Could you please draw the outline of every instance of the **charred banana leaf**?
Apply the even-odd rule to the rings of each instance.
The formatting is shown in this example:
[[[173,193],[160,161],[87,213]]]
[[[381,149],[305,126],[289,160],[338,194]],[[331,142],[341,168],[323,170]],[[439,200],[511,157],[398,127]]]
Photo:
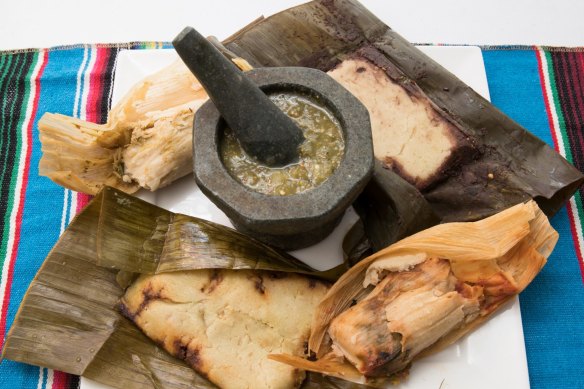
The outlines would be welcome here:
[[[388,168],[393,170],[420,190],[443,221],[468,221],[481,219],[516,204],[534,198],[547,216],[553,215],[583,182],[584,176],[551,148],[508,117],[456,77],[424,54],[387,26],[356,0],[321,1],[310,2],[255,22],[223,42],[229,50],[246,59],[254,66],[309,66],[325,71],[356,95],[368,108],[371,116],[375,156]]]

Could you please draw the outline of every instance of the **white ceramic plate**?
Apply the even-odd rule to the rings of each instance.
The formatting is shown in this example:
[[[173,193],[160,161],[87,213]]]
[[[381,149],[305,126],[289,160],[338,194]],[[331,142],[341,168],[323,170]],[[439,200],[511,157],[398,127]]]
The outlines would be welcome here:
[[[490,389],[494,388],[529,389],[529,382],[519,303],[516,298],[513,303],[499,313],[479,329],[442,352],[414,363],[409,378],[398,387],[410,389],[428,388],[437,389]],[[202,218],[230,226],[228,218],[200,192],[192,177],[188,176],[155,193],[141,191],[140,197],[169,210]],[[484,97],[489,98],[488,85],[481,52],[478,47],[458,46],[421,46],[421,50],[455,74]],[[137,82],[147,75],[160,69],[177,58],[174,50],[149,50],[145,51],[124,51],[119,54],[112,100],[114,104]],[[317,269],[327,269],[341,262],[342,258],[341,245],[342,238],[357,218],[351,207],[335,231],[324,242],[292,253]],[[82,377],[80,389],[103,389],[107,387]]]

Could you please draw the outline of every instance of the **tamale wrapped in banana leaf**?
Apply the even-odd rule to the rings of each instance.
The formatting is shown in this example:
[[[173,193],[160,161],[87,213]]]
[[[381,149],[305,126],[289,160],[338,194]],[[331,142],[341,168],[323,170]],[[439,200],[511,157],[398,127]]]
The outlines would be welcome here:
[[[447,223],[425,230],[402,240],[360,262],[343,275],[332,287],[320,305],[313,323],[309,347],[320,358],[314,362],[294,356],[278,355],[272,357],[296,367],[322,373],[373,386],[382,386],[391,375],[404,371],[416,359],[437,351],[451,344],[490,318],[494,312],[527,287],[545,264],[557,241],[558,235],[536,203],[531,200],[477,222]]]
[[[299,387],[303,374],[296,369],[267,359],[267,354],[282,347],[262,349],[276,341],[284,344],[283,348],[303,355],[314,307],[328,288],[327,281],[338,278],[338,272],[317,272],[294,258],[228,228],[195,218],[172,213],[112,188],[104,188],[71,223],[49,254],[27,292],[5,342],[2,357],[80,375],[117,388],[215,388],[214,382],[226,387],[244,387],[232,384],[239,376],[228,368],[230,363],[249,370],[249,379],[273,379],[275,387]],[[246,345],[241,344],[246,338],[231,337],[220,324],[223,319],[236,320],[241,325],[262,327],[262,332],[250,332]],[[316,374],[308,374],[303,387],[356,388],[360,386]],[[203,344],[195,342],[195,336],[178,328],[189,323],[202,324],[201,319],[218,321],[197,333]],[[225,351],[220,365],[212,349],[193,348],[213,344],[215,352]],[[294,320],[286,315],[286,323],[280,319],[287,311],[294,312]],[[207,305],[213,294],[217,294],[214,307]],[[269,299],[280,305],[275,308],[261,299]],[[245,290],[249,295],[233,304],[233,298],[242,298]],[[237,358],[232,354],[238,351],[247,351]],[[155,332],[154,326],[164,327]],[[192,309],[200,314],[190,315]]]
[[[292,8],[251,24],[223,42],[229,50],[249,61],[252,66],[303,66],[314,67],[327,72],[360,99],[370,112],[375,156],[386,168],[394,171],[421,191],[439,217],[445,221],[465,221],[478,220],[526,200],[534,199],[548,216],[553,215],[583,182],[584,176],[557,153],[504,114],[468,86],[393,31],[356,0],[318,0]]]

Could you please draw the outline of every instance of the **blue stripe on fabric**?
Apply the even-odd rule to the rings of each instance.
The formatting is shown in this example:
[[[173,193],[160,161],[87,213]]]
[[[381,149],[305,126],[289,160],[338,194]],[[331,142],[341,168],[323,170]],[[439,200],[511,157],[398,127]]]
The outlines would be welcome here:
[[[67,207],[66,213],[65,228],[67,228],[70,220],[72,219],[71,213],[75,213],[76,211],[77,203],[73,204],[73,200],[74,196],[72,190],[67,190],[68,194]]]
[[[67,189],[63,189],[63,208],[61,218],[61,223],[60,232],[64,231],[67,225],[68,212],[67,211],[69,202],[68,204],[69,190]]]
[[[82,108],[83,96],[84,92],[85,80],[89,75],[87,73],[92,57],[93,50],[87,46],[87,56],[85,64],[84,64],[80,79],[80,92],[78,97],[77,106],[77,112],[74,112],[74,116],[78,118],[80,116]]]
[[[45,389],[47,388],[48,374],[48,369],[46,368],[42,368],[43,372],[42,382],[41,389]]]
[[[59,237],[63,202],[63,189],[47,178],[38,175],[38,166],[41,155],[41,147],[38,130],[38,121],[44,112],[56,112],[72,116],[75,93],[75,84],[70,81],[75,80],[83,55],[83,49],[49,51],[48,61],[41,79],[41,92],[37,114],[33,126],[33,134],[29,176],[24,206],[20,241],[8,309],[7,328],[11,326],[20,303],[32,279],[48,253]],[[36,388],[39,375],[39,368],[4,360],[0,367],[0,388]]]
[[[540,81],[537,58],[534,51],[519,51],[498,50],[494,51],[483,51],[483,55],[492,103],[553,148],[553,141],[548,122]]]
[[[582,333],[582,323],[574,318],[584,318],[584,289],[576,256],[567,213],[564,207],[552,220],[552,224],[560,235],[559,241],[546,266],[527,289],[521,294],[520,300],[531,385],[532,389],[545,388],[584,388],[584,368],[581,360],[584,355],[584,347]],[[539,77],[537,57],[534,51],[500,51],[496,50],[483,52],[492,103],[547,143],[553,145]]]

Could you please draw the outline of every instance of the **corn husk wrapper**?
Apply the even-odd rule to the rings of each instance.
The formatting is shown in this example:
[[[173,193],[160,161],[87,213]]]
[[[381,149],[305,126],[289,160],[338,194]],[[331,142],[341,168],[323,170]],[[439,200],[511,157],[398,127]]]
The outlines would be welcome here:
[[[39,174],[48,177],[56,183],[69,189],[94,195],[106,185],[132,194],[140,188],[155,191],[192,172],[192,126],[196,110],[207,101],[208,96],[202,86],[180,59],[140,81],[111,110],[106,124],[96,124],[60,114],[47,113],[38,121],[43,154],[39,166]],[[243,71],[251,70],[252,66],[245,60],[236,56],[220,44],[214,37],[209,37],[212,42]]]
[[[445,221],[475,221],[494,214],[511,206],[534,198],[546,215],[551,216],[565,203],[584,182],[584,175],[543,142],[507,116],[452,74],[392,30],[356,0],[317,0],[292,8],[251,24],[224,41],[227,48],[254,66],[304,66],[317,68],[326,72],[337,70],[345,61],[358,59],[363,66],[374,66],[376,79],[384,78],[388,81],[377,89],[362,87],[351,91],[365,98],[372,96],[375,101],[382,99],[379,93],[393,88],[401,91],[403,97],[401,105],[390,100],[381,102],[377,107],[379,112],[395,109],[386,121],[400,123],[401,108],[413,101],[418,108],[411,112],[431,115],[430,119],[416,129],[420,133],[438,123],[456,140],[442,163],[429,177],[419,178],[404,173],[426,156],[426,151],[411,147],[421,154],[408,154],[407,164],[387,151],[387,147],[397,143],[396,138],[406,133],[407,122],[412,116],[406,115],[394,134],[387,135],[388,125],[380,124],[380,133],[375,130],[375,120],[372,114],[374,152],[376,157],[389,168],[416,185],[439,217]],[[372,74],[373,69],[356,68],[356,74]],[[435,135],[435,131],[427,131],[428,139]]]
[[[423,231],[402,240],[360,262],[343,275],[333,286],[320,304],[313,323],[309,347],[320,358],[314,362],[295,357],[279,355],[272,358],[298,367],[373,386],[386,384],[386,379],[365,377],[349,362],[332,351],[327,332],[332,320],[348,309],[356,301],[360,301],[372,292],[372,285],[378,284],[385,275],[407,270],[432,258],[446,259],[449,263],[451,273],[460,281],[475,286],[480,286],[484,294],[477,317],[446,334],[420,353],[411,357],[409,361],[438,351],[448,346],[490,318],[493,313],[519,293],[532,281],[545,264],[557,241],[559,235],[551,226],[547,218],[534,202],[530,201],[513,207],[481,221],[475,222],[442,224]],[[388,317],[388,325],[399,326]],[[405,351],[408,344],[406,339],[401,347]],[[385,311],[380,307],[379,315],[385,315]],[[431,312],[427,312],[428,321],[432,316]],[[401,334],[406,338],[407,328]]]
[[[152,191],[165,186],[192,171],[192,125],[195,111],[209,98],[201,85],[181,61],[177,61],[156,73],[145,78],[131,89],[111,110],[106,124],[101,125],[58,114],[47,113],[38,121],[43,154],[39,166],[39,173],[70,189],[95,195],[104,185],[115,187],[130,194],[143,187]]]
[[[5,342],[2,358],[45,367],[83,376],[117,388],[214,388],[215,386],[199,375],[182,361],[171,356],[148,338],[128,320],[119,314],[116,307],[124,291],[123,285],[132,281],[134,274],[207,268],[234,269],[258,269],[301,273],[330,280],[337,278],[339,268],[332,272],[317,272],[289,255],[271,248],[228,228],[195,218],[172,213],[112,188],[107,188],[100,192],[72,222],[51,251],[29,287]],[[315,374],[309,374],[304,387],[345,388],[358,388],[353,384]]]

